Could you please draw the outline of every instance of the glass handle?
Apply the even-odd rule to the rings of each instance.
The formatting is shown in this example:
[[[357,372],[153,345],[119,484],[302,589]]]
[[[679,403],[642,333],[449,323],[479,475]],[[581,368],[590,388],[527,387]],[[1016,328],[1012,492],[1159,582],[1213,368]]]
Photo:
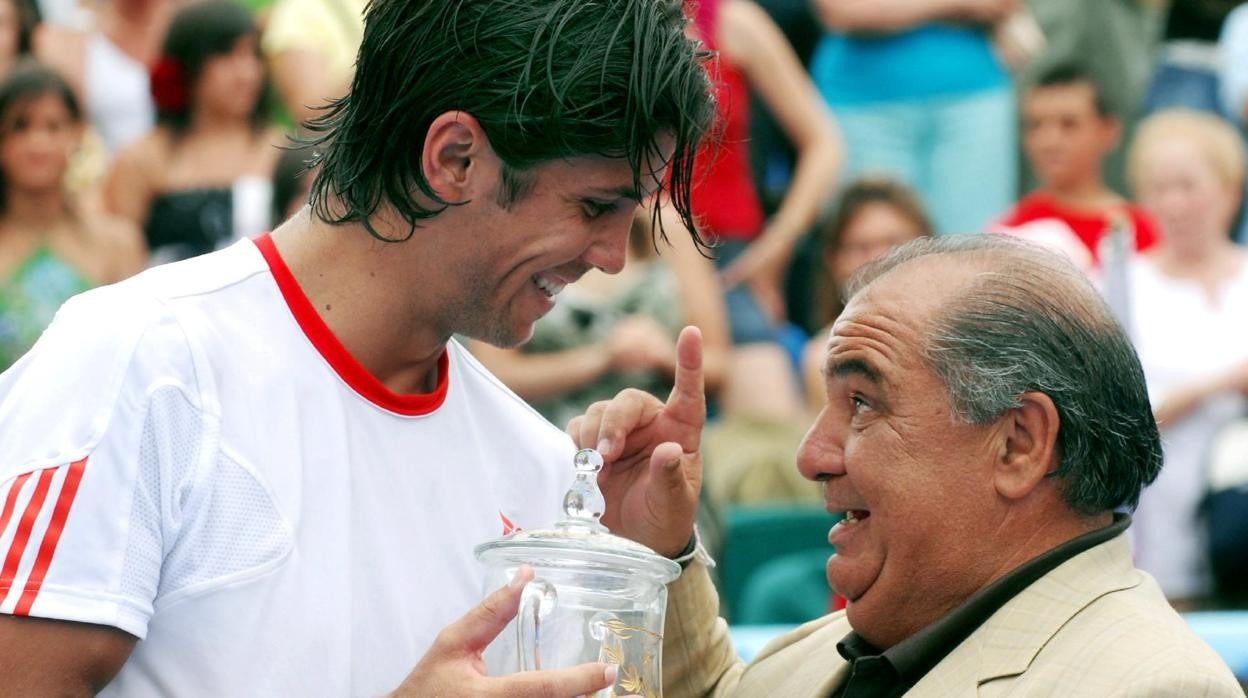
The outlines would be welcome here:
[[[552,585],[540,578],[534,578],[526,586],[522,593],[517,618],[517,640],[516,644],[517,662],[520,671],[541,670],[541,641],[542,623],[554,610],[557,600],[555,589]]]

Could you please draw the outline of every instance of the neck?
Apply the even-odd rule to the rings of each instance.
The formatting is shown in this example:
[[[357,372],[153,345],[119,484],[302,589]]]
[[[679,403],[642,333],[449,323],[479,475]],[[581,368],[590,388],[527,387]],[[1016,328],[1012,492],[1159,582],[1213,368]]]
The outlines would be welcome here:
[[[1158,252],[1161,261],[1173,270],[1196,272],[1213,268],[1228,257],[1227,252],[1234,245],[1223,235],[1207,234],[1198,236],[1190,236],[1182,241],[1170,240],[1161,245]]]
[[[1108,526],[1113,522],[1113,514],[1109,512],[1088,516],[1071,513],[1064,504],[1059,504],[1060,511],[1056,513],[1051,512],[1041,517],[1022,517],[1009,524],[1004,524],[1001,530],[1006,534],[999,549],[1011,551],[996,566],[979,587],[983,588],[1007,575],[1025,563],[1075,538]]]
[[[5,193],[6,198],[3,218],[8,225],[25,230],[45,232],[66,218],[68,211],[64,195],[57,189],[38,191],[11,189]]]
[[[112,11],[117,20],[127,24],[144,24],[159,12],[160,2],[151,0],[130,0],[111,3]]]
[[[223,113],[212,109],[200,108],[194,108],[191,113],[189,124],[189,130],[199,135],[219,137],[228,136],[236,137],[240,135],[250,137],[252,131],[251,124],[245,119],[239,119],[236,115]]]
[[[433,293],[416,298],[406,295],[394,279],[429,278],[411,265],[413,255],[399,254],[399,247],[414,242],[387,243],[376,240],[359,224],[330,225],[317,218],[306,207],[272,233],[273,240],[305,295],[334,335],[361,364],[388,389],[400,394],[427,392],[437,384],[437,362],[452,333],[438,325],[436,311],[440,304]],[[372,224],[385,234],[386,227],[376,215]]]
[[[1059,186],[1044,186],[1042,191],[1063,205],[1077,209],[1101,208],[1108,202],[1118,198],[1113,192],[1106,187],[1099,176],[1093,176]]]

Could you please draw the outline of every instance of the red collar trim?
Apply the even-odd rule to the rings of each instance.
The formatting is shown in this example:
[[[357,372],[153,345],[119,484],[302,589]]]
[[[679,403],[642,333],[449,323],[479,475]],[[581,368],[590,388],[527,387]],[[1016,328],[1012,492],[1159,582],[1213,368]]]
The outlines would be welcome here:
[[[438,382],[433,392],[416,394],[399,394],[390,390],[355,359],[324,322],[302,290],[279,253],[270,235],[266,233],[252,240],[265,260],[288,307],[304,334],[337,374],[358,394],[377,406],[392,412],[408,416],[426,415],[436,410],[444,403],[448,391],[449,363],[448,350],[444,349],[438,360]]]

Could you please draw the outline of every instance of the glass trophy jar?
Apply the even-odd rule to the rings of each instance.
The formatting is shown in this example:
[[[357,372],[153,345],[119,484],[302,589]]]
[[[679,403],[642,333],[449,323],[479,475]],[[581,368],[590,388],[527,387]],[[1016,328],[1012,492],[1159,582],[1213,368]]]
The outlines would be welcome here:
[[[666,585],[680,575],[679,565],[644,546],[611,534],[599,521],[606,504],[596,482],[604,461],[597,452],[586,448],[575,455],[576,478],[563,503],[564,514],[552,529],[519,532],[479,545],[474,552],[487,569],[486,592],[505,586],[523,563],[531,566],[536,574],[523,590],[518,615],[483,653],[488,673],[495,676],[529,670],[563,668],[594,661],[616,664],[619,668],[615,685],[598,693],[597,698],[620,695],[661,696],[661,648],[667,597]]]

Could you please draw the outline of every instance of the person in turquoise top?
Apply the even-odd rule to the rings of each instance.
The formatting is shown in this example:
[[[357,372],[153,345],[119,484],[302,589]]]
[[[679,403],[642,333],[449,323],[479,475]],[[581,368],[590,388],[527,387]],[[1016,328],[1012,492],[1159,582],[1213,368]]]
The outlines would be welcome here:
[[[1010,76],[993,48],[992,33],[1023,10],[1018,0],[816,0],[816,8],[828,31],[814,51],[811,76],[836,115],[848,146],[848,178],[865,173],[890,175],[918,190],[939,234],[977,231],[1015,200],[1017,186],[1016,113]]]
[[[14,363],[33,345],[65,299],[97,285],[116,281],[140,270],[145,263],[145,253],[137,229],[123,222],[86,211],[69,197],[63,186],[70,156],[82,137],[83,117],[71,88],[59,74],[33,61],[17,65],[0,84],[0,372]]]

